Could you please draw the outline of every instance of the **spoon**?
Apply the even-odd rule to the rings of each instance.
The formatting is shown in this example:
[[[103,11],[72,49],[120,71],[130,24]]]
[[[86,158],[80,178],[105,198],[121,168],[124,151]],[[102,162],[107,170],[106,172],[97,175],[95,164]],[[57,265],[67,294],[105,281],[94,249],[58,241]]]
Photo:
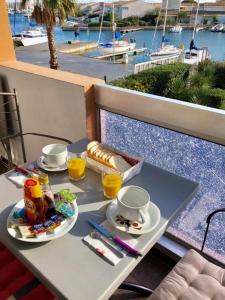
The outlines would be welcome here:
[[[122,258],[125,256],[124,252],[117,246],[113,244],[106,238],[98,232],[96,231],[92,231],[94,232],[90,232],[92,233],[90,234],[92,238],[101,240],[105,245],[119,257]]]

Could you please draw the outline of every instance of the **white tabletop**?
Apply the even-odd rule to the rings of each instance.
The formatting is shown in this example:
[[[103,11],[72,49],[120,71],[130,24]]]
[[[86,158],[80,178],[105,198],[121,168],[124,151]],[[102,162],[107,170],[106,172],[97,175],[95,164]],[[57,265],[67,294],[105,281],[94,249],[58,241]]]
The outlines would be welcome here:
[[[77,222],[71,230],[64,236],[59,239],[44,243],[27,243],[16,240],[9,236],[6,227],[6,220],[14,204],[23,198],[23,189],[16,187],[13,183],[8,180],[6,175],[0,175],[0,181],[1,198],[0,205],[0,240],[57,296],[61,299],[76,299],[83,300],[108,299],[139,262],[141,258],[135,258],[127,256],[120,261],[116,266],[112,266],[94,253],[82,242],[82,238],[89,233],[91,229],[87,222],[90,218],[100,224],[105,218],[106,207],[110,202],[103,199],[100,177],[101,176],[88,169],[85,178],[82,182],[70,183],[66,171],[50,175],[50,183],[58,188],[61,186],[68,186],[78,193],[78,199],[79,213]],[[161,220],[156,229],[149,233],[138,237],[138,246],[145,255],[152,248],[164,232],[171,221],[177,214],[190,200],[198,189],[198,184],[148,164],[144,163],[141,173],[129,181],[126,185],[137,185],[142,187],[149,191],[152,201],[160,208],[161,214]],[[87,140],[82,140],[70,146],[70,151],[76,152],[84,150]]]

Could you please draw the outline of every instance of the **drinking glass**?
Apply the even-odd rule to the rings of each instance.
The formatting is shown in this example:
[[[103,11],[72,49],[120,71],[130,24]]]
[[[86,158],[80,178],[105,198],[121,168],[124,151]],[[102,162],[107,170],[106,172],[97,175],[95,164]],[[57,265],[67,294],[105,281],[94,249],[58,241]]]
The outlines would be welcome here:
[[[104,195],[107,199],[111,199],[116,198],[117,194],[120,189],[122,185],[122,177],[121,173],[115,171],[111,171],[109,172],[102,172],[102,182]]]
[[[74,154],[69,154],[68,158],[67,163],[69,178],[74,181],[78,181],[84,178],[85,176],[85,174],[86,160],[84,156],[82,156],[82,153],[78,153]]]

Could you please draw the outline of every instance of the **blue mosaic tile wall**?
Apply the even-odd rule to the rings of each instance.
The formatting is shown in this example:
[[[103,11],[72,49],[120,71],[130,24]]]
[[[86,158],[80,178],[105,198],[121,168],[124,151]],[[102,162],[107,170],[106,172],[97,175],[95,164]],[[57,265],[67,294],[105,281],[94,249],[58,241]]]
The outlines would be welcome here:
[[[200,249],[206,225],[206,218],[211,211],[225,206],[225,147],[203,140],[156,126],[148,124],[102,110],[101,113],[102,142],[127,152],[144,157],[147,162],[200,183],[200,190],[196,196],[182,212],[169,228],[168,232],[180,240]],[[225,214],[220,212],[213,220],[210,227],[210,231],[206,245],[205,252],[224,263],[225,263]]]

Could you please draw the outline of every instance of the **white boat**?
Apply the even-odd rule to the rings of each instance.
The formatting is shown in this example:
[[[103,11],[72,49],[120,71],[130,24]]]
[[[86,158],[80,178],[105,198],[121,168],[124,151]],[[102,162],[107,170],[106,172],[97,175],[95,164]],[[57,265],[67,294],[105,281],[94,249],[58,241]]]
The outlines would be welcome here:
[[[192,37],[192,41],[191,39],[190,45],[188,50],[185,50],[183,62],[189,64],[197,64],[200,62],[211,58],[210,54],[207,47],[203,47],[199,48],[195,45],[195,35],[197,26],[198,14],[200,2],[200,0],[198,0],[197,4],[197,8],[195,18],[195,22]]]
[[[202,61],[206,60],[211,59],[210,53],[209,52],[207,48],[206,47],[204,48],[195,50],[195,49],[190,50],[186,50],[184,55],[184,59],[183,62],[189,64],[197,64]]]
[[[169,42],[166,38],[165,36],[166,28],[167,15],[168,7],[168,0],[166,0],[166,9],[164,23],[163,28],[162,41],[161,48],[160,46],[157,50],[150,53],[150,57],[151,59],[154,58],[154,59],[164,57],[169,57],[175,55],[179,55],[181,54],[183,50],[180,48],[178,48],[173,45],[169,44]],[[158,21],[157,22],[158,24]]]
[[[116,30],[116,24],[114,21],[114,0],[112,3],[112,41],[105,43],[100,43],[101,29],[102,29],[103,19],[105,9],[105,5],[103,8],[103,12],[101,20],[101,24],[100,29],[98,43],[101,51],[105,54],[111,54],[122,53],[131,50],[135,49],[136,45],[136,41],[134,39],[130,39],[130,41],[127,39],[121,39],[122,35],[121,33],[117,33]]]
[[[183,50],[180,48],[178,48],[173,45],[165,45],[167,44],[163,45],[155,51],[150,54],[151,58],[163,57],[167,57],[175,55],[179,55],[181,54]]]
[[[24,46],[28,46],[38,44],[45,43],[48,41],[46,32],[44,31],[42,27],[37,27],[31,29],[25,30],[18,34],[13,35],[13,39],[16,43],[20,43]]]
[[[107,54],[120,53],[135,49],[136,45],[136,43],[134,42],[130,42],[126,40],[120,40],[118,41],[111,42],[105,43],[100,43],[100,48],[103,52],[103,53]]]
[[[170,34],[171,33],[181,33],[183,29],[182,28],[180,25],[176,25],[172,27],[169,29]]]
[[[72,30],[71,31],[76,29],[77,27],[78,29],[79,24],[78,22],[72,21],[64,21],[63,25],[61,27],[63,31],[68,31]]]
[[[216,25],[211,28],[211,32],[223,32],[225,28],[224,24],[218,24]]]

